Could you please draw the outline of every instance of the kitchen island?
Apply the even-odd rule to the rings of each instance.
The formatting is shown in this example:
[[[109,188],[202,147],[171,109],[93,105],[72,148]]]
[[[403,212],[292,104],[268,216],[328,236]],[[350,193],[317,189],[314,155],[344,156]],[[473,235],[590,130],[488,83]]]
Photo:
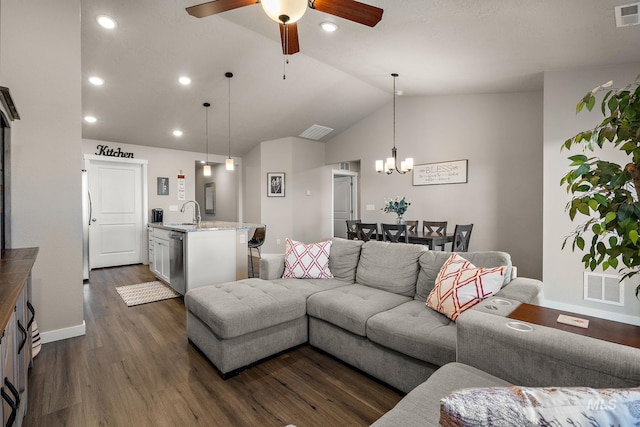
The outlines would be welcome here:
[[[183,296],[188,290],[199,287],[243,279],[248,277],[248,250],[247,243],[250,230],[265,226],[260,224],[217,221],[204,221],[198,224],[190,223],[149,223],[149,266],[151,271],[162,281],[168,284]]]

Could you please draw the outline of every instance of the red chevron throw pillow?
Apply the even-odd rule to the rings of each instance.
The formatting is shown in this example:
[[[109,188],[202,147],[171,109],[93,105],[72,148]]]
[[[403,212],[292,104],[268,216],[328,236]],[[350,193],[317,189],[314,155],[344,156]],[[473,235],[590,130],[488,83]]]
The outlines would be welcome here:
[[[334,278],[329,268],[329,258],[331,245],[331,241],[320,242],[307,245],[301,242],[294,241],[286,238],[285,267],[283,278],[320,279],[327,279]]]
[[[494,294],[500,290],[504,280],[505,266],[490,268],[477,268],[457,253],[452,253],[441,269],[436,279],[434,288],[429,295],[426,302],[427,306],[445,315],[455,321],[460,314],[477,304],[482,300]]]

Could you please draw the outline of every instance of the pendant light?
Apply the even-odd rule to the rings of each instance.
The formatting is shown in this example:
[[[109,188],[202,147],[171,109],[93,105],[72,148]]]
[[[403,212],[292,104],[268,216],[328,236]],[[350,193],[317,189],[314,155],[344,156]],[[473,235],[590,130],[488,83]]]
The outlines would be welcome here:
[[[203,174],[206,178],[211,176],[211,167],[208,162],[208,145],[209,141],[208,132],[208,120],[210,103],[206,102],[202,104],[205,108],[205,124],[206,146],[206,161],[204,166],[203,167]]]
[[[231,78],[233,77],[233,73],[229,72],[226,72],[225,75],[228,79],[228,157],[226,160],[226,170],[230,171],[234,171],[234,162],[230,155],[231,149],[231,85]]]
[[[396,79],[399,75],[396,73],[392,73],[393,81],[393,140],[392,157],[387,158],[385,163],[383,160],[376,160],[376,172],[381,173],[391,174],[394,170],[400,174],[405,174],[413,169],[413,158],[407,158],[400,163],[400,168],[398,168],[397,155],[397,150],[395,145],[396,125]]]

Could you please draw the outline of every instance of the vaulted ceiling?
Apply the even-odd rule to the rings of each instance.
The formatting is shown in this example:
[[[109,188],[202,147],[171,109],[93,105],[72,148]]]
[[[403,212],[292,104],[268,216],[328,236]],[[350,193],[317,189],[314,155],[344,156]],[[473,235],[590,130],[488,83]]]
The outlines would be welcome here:
[[[598,0],[366,0],[362,2],[385,9],[381,23],[371,28],[309,9],[298,23],[301,52],[291,56],[285,68],[277,24],[266,16],[258,4],[199,19],[188,15],[184,9],[203,0],[82,0],[83,114],[97,117],[97,123],[83,123],[83,138],[201,152],[205,152],[205,102],[209,102],[209,152],[226,156],[229,128],[231,132],[231,155],[242,156],[260,142],[297,135],[315,123],[335,130],[322,140],[328,140],[392,100],[392,72],[400,73],[396,87],[406,96],[543,90],[543,72],[640,61],[640,25],[616,28],[613,7],[626,1]],[[104,13],[116,19],[118,27],[107,31],[97,24],[95,17]],[[340,30],[326,34],[318,25],[323,21],[336,22]],[[102,77],[106,82],[97,88],[86,81],[92,74]],[[231,122],[229,126],[229,80],[223,75],[228,71],[235,73],[230,82]],[[189,86],[180,85],[177,80],[183,74],[193,79]],[[181,137],[172,136],[174,128],[184,131]]]

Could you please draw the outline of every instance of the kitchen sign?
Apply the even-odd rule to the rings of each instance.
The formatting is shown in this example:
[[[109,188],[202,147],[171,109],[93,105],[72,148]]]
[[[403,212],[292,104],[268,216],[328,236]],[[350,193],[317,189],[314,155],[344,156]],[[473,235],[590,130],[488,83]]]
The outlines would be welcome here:
[[[115,157],[128,158],[134,158],[134,154],[131,152],[123,152],[120,148],[114,149],[106,145],[97,145],[97,151],[94,155],[103,156]]]
[[[467,172],[468,166],[468,160],[462,160],[415,165],[413,171],[413,186],[426,185],[447,184],[464,183],[468,182]]]

